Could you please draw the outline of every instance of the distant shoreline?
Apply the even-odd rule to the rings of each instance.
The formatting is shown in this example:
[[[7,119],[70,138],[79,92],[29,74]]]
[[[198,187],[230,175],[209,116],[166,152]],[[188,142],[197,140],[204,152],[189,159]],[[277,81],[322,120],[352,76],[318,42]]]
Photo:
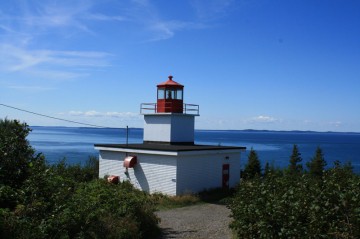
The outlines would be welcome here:
[[[322,134],[326,133],[333,134],[355,134],[359,135],[360,133],[360,132],[356,132],[330,131],[323,131],[303,130],[267,130],[247,129],[238,129],[240,130],[234,129],[195,129],[195,131],[217,131],[217,132],[221,131],[232,132],[230,131],[239,132],[256,132],[267,133],[265,132],[274,133],[311,133],[318,134],[316,133]],[[30,126],[30,128],[58,128],[56,129],[63,128],[67,128],[94,129],[98,129],[96,128],[98,127],[86,127],[66,126]],[[126,128],[111,127],[107,127],[105,128],[98,128],[99,129],[121,129],[126,130]],[[129,127],[129,129],[132,129],[143,130],[143,128],[135,127]]]

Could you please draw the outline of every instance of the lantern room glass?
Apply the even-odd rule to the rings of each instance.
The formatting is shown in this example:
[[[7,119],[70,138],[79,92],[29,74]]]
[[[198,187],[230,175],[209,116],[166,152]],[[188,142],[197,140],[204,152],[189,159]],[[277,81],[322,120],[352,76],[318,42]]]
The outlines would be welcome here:
[[[182,100],[183,98],[183,90],[182,89],[178,89],[177,91],[176,89],[176,99],[178,100]]]
[[[183,90],[181,89],[167,89],[161,88],[160,90],[159,88],[157,94],[158,92],[157,98],[160,99],[168,99],[183,100]]]
[[[165,99],[165,90],[163,89],[158,89],[158,99]]]

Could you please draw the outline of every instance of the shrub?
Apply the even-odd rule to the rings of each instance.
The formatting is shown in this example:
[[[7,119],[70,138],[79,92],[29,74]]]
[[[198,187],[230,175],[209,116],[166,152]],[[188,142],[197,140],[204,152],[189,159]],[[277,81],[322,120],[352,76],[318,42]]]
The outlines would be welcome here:
[[[239,238],[352,238],[360,238],[360,187],[360,177],[354,174],[350,170],[345,167],[338,167],[325,172],[322,181],[308,174],[296,176],[292,175],[278,176],[276,175],[262,179],[258,178],[242,181],[238,187],[236,194],[230,201],[229,206],[232,212],[233,221],[230,226],[236,233]]]
[[[105,180],[95,180],[89,183],[84,183],[78,188],[69,202],[66,208],[59,216],[60,220],[60,224],[65,234],[71,238],[82,236],[86,238],[90,237],[103,238],[148,238],[158,234],[158,229],[157,224],[159,219],[154,215],[155,205],[146,193],[136,190],[128,183],[121,183],[117,185],[107,183]]]
[[[41,155],[34,155],[34,149],[30,145],[26,138],[31,130],[26,123],[21,123],[16,120],[4,120],[0,119],[0,181],[2,184],[17,188],[21,187],[23,182],[27,179],[30,173],[30,168],[33,162],[37,160]]]
[[[32,195],[27,199],[32,199],[23,204],[19,204],[14,212],[3,212],[3,222],[0,229],[3,233],[0,238],[118,238],[152,238],[159,233],[158,220],[154,213],[155,209],[155,204],[146,193],[136,190],[128,183],[121,183],[117,185],[110,184],[103,180],[94,180],[90,182],[82,183],[73,188],[60,178],[56,179],[53,178],[49,185],[58,186],[65,184],[62,188],[57,187],[59,191],[55,189],[41,195]],[[46,195],[48,200],[43,197]],[[49,189],[46,186],[45,191]]]

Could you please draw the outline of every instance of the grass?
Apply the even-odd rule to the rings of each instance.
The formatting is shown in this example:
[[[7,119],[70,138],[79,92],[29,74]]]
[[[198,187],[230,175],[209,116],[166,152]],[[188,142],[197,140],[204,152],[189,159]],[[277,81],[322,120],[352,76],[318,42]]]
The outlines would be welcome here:
[[[206,190],[196,194],[191,194],[191,193],[178,196],[170,196],[160,193],[155,193],[150,195],[156,203],[158,210],[164,210],[189,206],[198,204],[207,203],[226,204],[226,202],[233,194],[235,190],[225,190],[221,188],[214,189]]]

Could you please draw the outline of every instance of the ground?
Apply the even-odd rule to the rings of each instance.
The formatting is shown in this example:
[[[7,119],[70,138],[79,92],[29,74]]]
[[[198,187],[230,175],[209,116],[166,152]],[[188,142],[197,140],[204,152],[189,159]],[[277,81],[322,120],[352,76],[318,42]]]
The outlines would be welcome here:
[[[161,239],[174,238],[185,238],[190,239],[194,238],[199,239],[222,239],[232,238],[232,234],[228,226],[231,220],[229,216],[231,211],[224,205],[206,203],[193,206],[161,211],[157,212],[157,214],[161,219],[160,227],[162,231]]]

